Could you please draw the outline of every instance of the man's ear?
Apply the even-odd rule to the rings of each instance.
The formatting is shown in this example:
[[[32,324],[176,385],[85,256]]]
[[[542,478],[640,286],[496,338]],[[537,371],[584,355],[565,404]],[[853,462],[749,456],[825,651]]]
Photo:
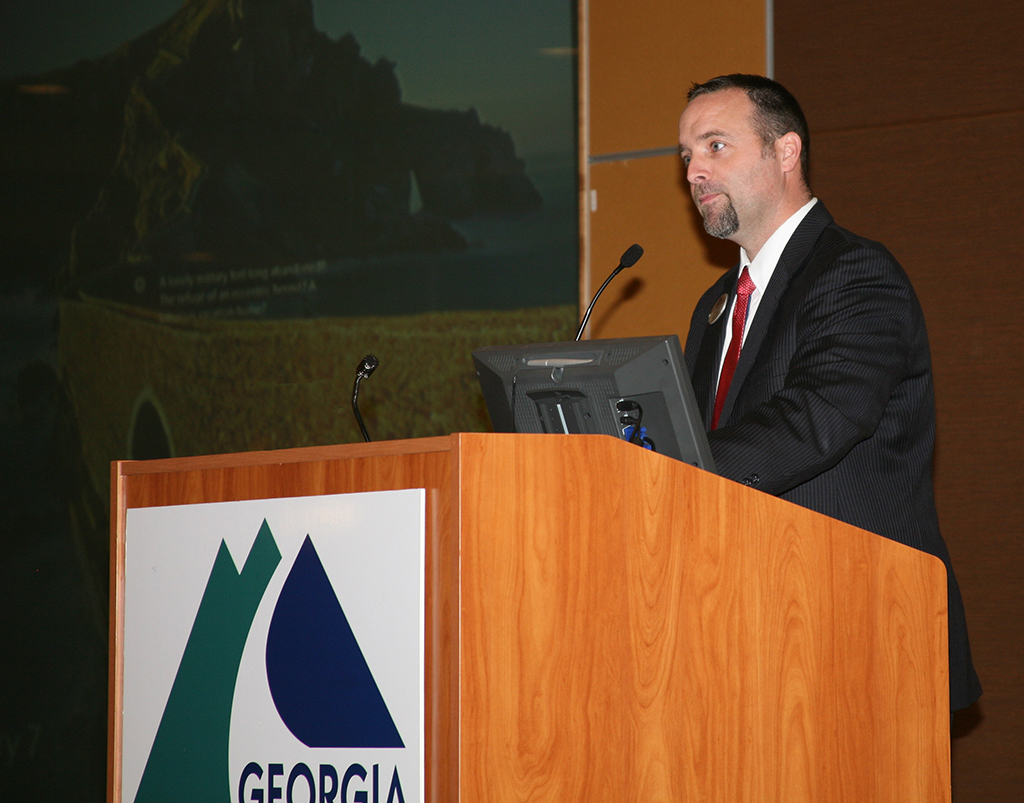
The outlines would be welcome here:
[[[790,172],[796,169],[800,163],[800,158],[802,151],[802,141],[799,135],[794,132],[789,132],[776,139],[776,153],[784,172]]]

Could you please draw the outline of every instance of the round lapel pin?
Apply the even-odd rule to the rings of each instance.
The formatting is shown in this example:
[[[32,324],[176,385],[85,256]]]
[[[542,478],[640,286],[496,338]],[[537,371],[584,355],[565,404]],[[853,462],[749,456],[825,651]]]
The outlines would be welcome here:
[[[728,303],[728,294],[723,293],[715,303],[708,317],[708,324],[713,324],[720,318]]]

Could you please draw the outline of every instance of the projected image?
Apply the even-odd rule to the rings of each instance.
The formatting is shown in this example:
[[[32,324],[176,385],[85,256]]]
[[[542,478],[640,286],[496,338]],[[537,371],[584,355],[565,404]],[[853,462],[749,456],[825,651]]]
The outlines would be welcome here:
[[[386,314],[438,310],[524,307],[575,302],[576,258],[571,36],[568,4],[498,5],[488,10],[467,2],[433,4],[309,3],[282,1],[264,4],[186,3],[108,51],[9,81],[1,93],[14,122],[8,136],[41,167],[63,157],[60,172],[11,169],[12,193],[25,218],[47,207],[59,214],[24,221],[27,227],[67,241],[60,290],[172,314],[208,318]],[[10,243],[9,271],[36,272],[29,243]],[[94,49],[79,31],[67,33],[85,53]]]
[[[380,366],[361,391],[361,415],[373,440],[422,437],[489,428],[469,354],[482,345],[567,339],[575,329],[578,266],[573,3],[556,0],[394,0],[16,0],[5,7],[0,45],[0,470],[4,519],[0,541],[0,604],[15,614],[0,624],[0,683],[19,692],[0,702],[0,734],[5,744],[33,746],[5,756],[3,782],[15,797],[40,798],[43,788],[75,789],[83,800],[103,800],[105,769],[109,479],[111,461],[346,443],[362,440],[349,406],[355,369],[366,353],[379,355]]]

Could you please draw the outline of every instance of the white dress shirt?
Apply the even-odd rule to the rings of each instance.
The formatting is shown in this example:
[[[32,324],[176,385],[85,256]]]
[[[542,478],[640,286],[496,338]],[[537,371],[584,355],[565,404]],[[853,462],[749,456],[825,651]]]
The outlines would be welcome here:
[[[817,198],[812,198],[776,229],[753,259],[749,258],[744,248],[740,248],[740,275],[745,266],[756,288],[750,296],[743,334],[745,338],[756,313],[760,301],[781,256],[793,233],[816,202]],[[731,341],[732,331],[731,325],[726,325],[725,338],[720,357],[719,374]],[[727,321],[731,321],[733,311],[736,301],[735,295],[729,307]]]

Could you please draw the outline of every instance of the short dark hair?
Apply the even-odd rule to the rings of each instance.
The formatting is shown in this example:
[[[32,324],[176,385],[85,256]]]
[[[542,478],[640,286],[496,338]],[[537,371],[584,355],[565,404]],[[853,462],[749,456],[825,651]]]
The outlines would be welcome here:
[[[805,116],[795,97],[779,83],[765,76],[742,74],[731,74],[713,78],[703,83],[693,83],[687,94],[688,101],[698,96],[732,88],[740,89],[746,92],[754,107],[754,126],[763,144],[765,152],[769,152],[778,138],[792,131],[800,137],[802,144],[801,165],[804,184],[809,188],[810,134]]]

